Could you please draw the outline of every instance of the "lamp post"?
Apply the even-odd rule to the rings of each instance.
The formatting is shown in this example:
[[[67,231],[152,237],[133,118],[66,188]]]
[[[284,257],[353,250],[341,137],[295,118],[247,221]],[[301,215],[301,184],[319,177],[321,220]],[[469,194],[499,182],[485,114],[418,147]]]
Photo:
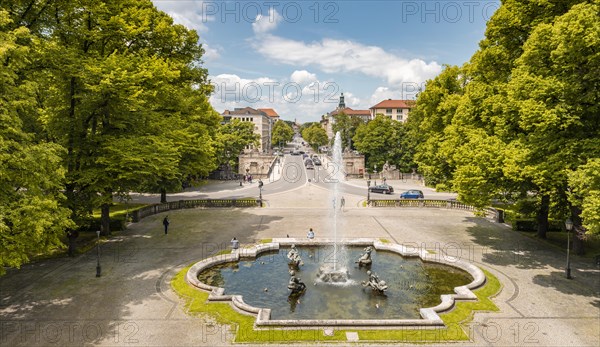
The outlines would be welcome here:
[[[259,179],[258,183],[259,191],[259,195],[260,207],[262,207],[262,190],[263,184],[262,180]]]
[[[368,188],[367,193],[367,203],[369,206],[370,202],[370,187],[371,181],[369,180],[367,180],[367,184]]]
[[[376,187],[377,183],[376,181],[377,173],[377,164],[375,164],[374,167],[374,172],[375,180],[374,184]]]
[[[573,227],[573,223],[571,219],[569,218],[565,221],[565,225],[567,232],[568,237],[567,238],[567,263],[565,272],[566,274],[566,278],[568,279],[572,279],[571,273],[570,260],[570,237],[571,231]]]
[[[96,277],[100,277],[101,275],[100,254],[100,248],[99,250],[100,243],[100,239],[99,239],[101,231],[99,230],[95,233],[97,233],[97,260],[96,273]]]

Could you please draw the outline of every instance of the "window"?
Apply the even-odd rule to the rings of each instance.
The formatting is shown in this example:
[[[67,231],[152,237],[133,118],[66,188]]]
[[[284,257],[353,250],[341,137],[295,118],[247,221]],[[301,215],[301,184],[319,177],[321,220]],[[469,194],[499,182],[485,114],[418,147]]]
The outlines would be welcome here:
[[[386,114],[391,114],[392,113],[392,109],[386,109]]]
[[[398,109],[396,110],[397,114],[402,114],[403,113],[403,109]]]

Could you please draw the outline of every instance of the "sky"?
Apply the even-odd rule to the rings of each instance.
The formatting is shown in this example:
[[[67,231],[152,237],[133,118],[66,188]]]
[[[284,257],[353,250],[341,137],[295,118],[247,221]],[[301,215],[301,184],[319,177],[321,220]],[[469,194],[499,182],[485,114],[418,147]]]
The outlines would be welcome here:
[[[385,99],[414,99],[418,89],[425,87],[425,82],[440,73],[445,65],[463,65],[476,52],[479,43],[484,37],[486,23],[500,5],[498,0],[439,1],[435,0],[338,1],[200,1],[152,0],[156,7],[172,16],[174,21],[198,32],[205,53],[203,60],[215,90],[209,101],[219,113],[239,107],[272,108],[285,120],[296,120],[301,123],[321,120],[321,115],[336,109],[340,93],[344,93],[346,106],[355,109],[367,109]]]

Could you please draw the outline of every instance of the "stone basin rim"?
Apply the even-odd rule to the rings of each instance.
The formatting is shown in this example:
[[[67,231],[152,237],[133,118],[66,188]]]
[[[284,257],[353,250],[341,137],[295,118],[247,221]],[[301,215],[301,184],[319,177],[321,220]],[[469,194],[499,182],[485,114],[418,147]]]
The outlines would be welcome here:
[[[454,288],[454,294],[441,294],[441,304],[434,307],[419,308],[421,319],[335,319],[325,320],[321,319],[309,320],[304,319],[292,320],[274,320],[270,319],[271,309],[255,307],[245,303],[241,295],[224,295],[224,288],[209,285],[198,280],[198,275],[206,269],[220,264],[238,261],[242,258],[255,258],[261,253],[278,250],[283,246],[290,246],[294,244],[298,246],[328,246],[334,243],[333,239],[321,238],[312,240],[293,238],[275,238],[270,242],[241,248],[230,253],[218,255],[201,260],[192,265],[186,275],[186,281],[194,287],[209,293],[208,302],[229,302],[236,311],[257,316],[255,326],[320,327],[330,326],[343,327],[399,327],[408,326],[441,327],[445,326],[438,314],[451,309],[457,300],[462,301],[475,301],[478,297],[471,291],[481,286],[487,281],[485,275],[480,268],[461,259],[437,253],[433,254],[424,249],[417,249],[390,242],[383,242],[378,239],[366,238],[344,239],[337,243],[346,246],[371,246],[378,251],[389,251],[404,257],[418,257],[424,262],[435,263],[454,267],[467,272],[473,277],[473,281],[468,284]]]

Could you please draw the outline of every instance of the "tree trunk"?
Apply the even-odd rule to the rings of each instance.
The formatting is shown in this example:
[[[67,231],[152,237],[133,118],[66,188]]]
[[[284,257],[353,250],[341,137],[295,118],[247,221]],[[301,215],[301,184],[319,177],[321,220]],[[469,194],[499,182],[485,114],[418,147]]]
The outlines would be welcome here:
[[[161,188],[160,191],[161,196],[160,199],[160,203],[167,203],[166,190],[165,188]]]
[[[101,206],[101,234],[106,236],[110,235],[110,214],[109,216],[110,208],[110,204],[108,203],[103,203]]]
[[[580,215],[581,213],[581,209],[575,206],[571,206],[570,211],[571,209],[571,218],[573,223],[572,238],[571,237],[572,243],[572,252],[577,255],[583,255],[585,251],[584,244],[583,235],[585,231],[582,225],[582,220]]]
[[[583,235],[584,233],[581,226],[577,225],[578,226],[574,225],[572,233],[573,232],[571,240],[572,240],[572,252],[577,255],[582,255],[585,253]]]
[[[540,207],[538,211],[537,218],[537,237],[544,239],[546,238],[546,234],[548,230],[549,224],[548,219],[549,211],[550,199],[549,195],[545,194],[541,196],[541,202]]]

